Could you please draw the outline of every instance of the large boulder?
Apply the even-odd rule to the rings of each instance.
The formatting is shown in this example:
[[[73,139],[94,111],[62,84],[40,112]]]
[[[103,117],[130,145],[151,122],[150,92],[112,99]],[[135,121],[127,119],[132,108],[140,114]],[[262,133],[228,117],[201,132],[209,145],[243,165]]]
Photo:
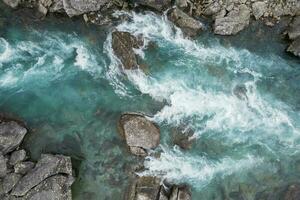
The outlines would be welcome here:
[[[215,34],[224,35],[232,35],[236,34],[248,26],[250,21],[250,12],[249,8],[245,5],[241,5],[233,9],[224,17],[220,18],[216,18],[214,25],[214,32]]]
[[[18,182],[22,176],[22,175],[14,173],[10,173],[5,176],[3,180],[2,187],[4,193],[9,193],[15,186]]]
[[[146,150],[149,149],[153,149],[159,145],[160,139],[160,131],[158,127],[152,122],[147,119],[143,116],[138,114],[133,114],[127,113],[129,114],[123,114],[120,119],[119,122],[119,128],[120,134],[124,137],[129,148],[131,152],[132,153],[136,155],[142,156],[146,156],[147,154]]]
[[[0,153],[2,153],[4,155],[14,150],[19,146],[27,132],[26,128],[25,128],[21,126],[17,123],[13,121],[9,121],[11,122],[1,122],[0,125]]]
[[[177,26],[187,35],[193,37],[200,33],[203,29],[204,31],[204,25],[199,21],[191,17],[179,9],[177,8],[173,8],[168,11],[168,19],[174,23]]]
[[[30,190],[47,178],[58,174],[65,174],[71,176],[72,176],[72,166],[70,157],[60,156],[62,155],[56,155],[44,154],[33,169],[20,180],[16,186],[12,191],[11,194],[15,196],[24,196]]]
[[[289,52],[296,56],[300,57],[300,37],[299,37],[291,43],[287,50]]]
[[[172,0],[135,0],[134,2],[138,4],[139,5],[145,6],[156,10],[161,12],[167,9],[168,8],[170,8],[172,4]]]
[[[138,68],[137,56],[136,55],[134,51],[134,48],[138,48],[142,46],[143,45],[143,41],[135,37],[129,33],[128,32],[114,31],[112,34],[112,47],[116,56],[119,58],[123,65],[125,69],[134,69]]]
[[[110,2],[109,0],[63,0],[63,3],[65,11],[70,17],[83,14],[88,12],[100,10],[101,7]]]

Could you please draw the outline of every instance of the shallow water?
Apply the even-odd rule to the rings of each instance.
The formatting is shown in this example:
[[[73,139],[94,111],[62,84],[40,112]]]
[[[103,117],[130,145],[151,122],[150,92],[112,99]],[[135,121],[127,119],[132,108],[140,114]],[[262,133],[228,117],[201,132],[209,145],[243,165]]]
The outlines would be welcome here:
[[[12,13],[6,9],[0,16],[0,110],[13,116],[17,116],[27,121],[32,130],[24,145],[36,160],[44,152],[63,153],[72,156],[78,176],[73,187],[74,199],[122,199],[122,194],[126,186],[130,167],[134,162],[134,158],[128,153],[124,144],[117,133],[116,124],[121,113],[127,111],[138,111],[147,114],[149,118],[159,124],[162,130],[162,146],[156,150],[161,152],[161,159],[149,157],[145,162],[146,170],[139,175],[156,175],[176,183],[189,183],[192,187],[194,199],[263,199],[263,194],[299,180],[300,164],[300,122],[299,118],[300,102],[300,61],[284,53],[285,43],[279,36],[274,37],[273,32],[280,32],[280,27],[271,30],[258,24],[256,24],[236,37],[217,37],[208,32],[203,34],[195,41],[184,38],[179,30],[175,28],[165,19],[152,14],[130,14],[130,22],[120,24],[117,29],[130,32],[135,35],[143,35],[148,45],[137,51],[144,60],[141,66],[143,70],[121,72],[118,61],[113,54],[110,44],[111,37],[109,29],[85,25],[78,19],[71,20],[60,17],[50,17],[43,21],[34,21],[21,16],[11,18]],[[194,143],[191,150],[183,151],[174,145],[172,138],[174,127],[180,128],[193,133]]]

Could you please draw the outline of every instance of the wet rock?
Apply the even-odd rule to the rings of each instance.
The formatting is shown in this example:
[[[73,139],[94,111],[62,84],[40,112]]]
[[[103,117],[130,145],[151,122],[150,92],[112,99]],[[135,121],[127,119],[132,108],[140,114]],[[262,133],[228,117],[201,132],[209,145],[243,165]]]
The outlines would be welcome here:
[[[119,58],[123,65],[125,69],[134,69],[138,68],[137,56],[135,55],[134,48],[138,48],[142,46],[143,45],[143,41],[135,37],[129,33],[127,32],[114,31],[112,34],[112,47],[116,56]]]
[[[14,150],[19,146],[27,132],[27,130],[23,127],[21,126],[17,123],[13,121],[9,122],[4,122],[0,123],[0,152],[5,155],[5,154],[10,152]]]
[[[101,7],[110,2],[109,0],[63,0],[64,9],[68,16],[72,17],[74,16],[83,14],[88,12],[100,10]]]
[[[70,200],[72,199],[71,190],[71,186],[74,180],[71,176],[61,175],[55,175],[44,180],[39,184],[28,192],[22,199],[27,200]]]
[[[145,6],[156,10],[161,12],[167,9],[168,8],[170,8],[172,4],[172,0],[135,0],[134,2],[138,4],[139,5]]]
[[[291,43],[287,50],[289,52],[295,55],[296,56],[300,57],[300,37],[299,37]]]
[[[11,193],[12,195],[19,196],[23,196],[31,189],[40,183],[47,178],[54,175],[59,174],[66,174],[72,176],[72,168],[71,161],[70,157],[60,156],[62,155],[56,155],[44,154],[33,169],[21,179]]]
[[[205,2],[203,6],[203,11],[201,12],[205,15],[209,16],[214,15],[221,11],[222,7],[222,1],[218,0],[209,0],[205,1]]]
[[[247,93],[247,89],[245,85],[236,85],[233,90],[233,94],[237,97],[242,100],[247,100],[248,98]]]
[[[214,25],[214,32],[215,34],[224,35],[232,35],[236,34],[245,28],[249,25],[250,17],[250,12],[249,8],[245,5],[244,6],[243,4],[239,6],[230,11],[225,17],[216,19]]]
[[[299,200],[300,198],[300,185],[298,184],[294,184],[289,186],[287,191],[284,197],[284,200]]]
[[[8,174],[4,177],[2,187],[4,193],[9,193],[15,186],[18,182],[22,176],[22,175],[14,173],[9,173],[11,174]]]
[[[22,162],[18,163],[14,166],[14,169],[15,173],[16,173],[24,175],[32,169],[33,169],[33,168],[35,164],[33,162],[27,161],[26,162]]]
[[[63,0],[52,0],[52,3],[50,7],[49,8],[49,12],[64,12],[64,7]]]
[[[136,180],[132,183],[131,188],[128,195],[127,200],[153,200],[157,199],[158,196],[160,191],[160,181],[158,178],[154,177],[138,177],[137,180]]]
[[[172,188],[172,192],[171,195],[169,199],[172,200],[190,200],[192,199],[190,189],[186,186],[175,186]]]
[[[168,11],[168,19],[174,23],[177,26],[187,35],[191,37],[193,37],[200,33],[203,29],[204,31],[204,25],[199,21],[191,17],[179,9],[177,8],[173,8]]]
[[[175,128],[172,130],[173,140],[174,144],[178,145],[181,148],[186,150],[187,149],[191,149],[193,144],[194,144],[195,140],[196,139],[191,138],[193,135],[194,134],[192,130],[185,130],[181,128]]]
[[[12,8],[17,8],[21,2],[21,0],[3,0],[3,2]]]
[[[9,160],[9,164],[13,166],[14,165],[25,160],[26,158],[26,151],[24,150],[17,150],[19,151],[14,151],[11,155]]]
[[[160,139],[160,131],[158,127],[152,122],[147,119],[143,116],[138,114],[123,114],[120,119],[119,122],[119,130],[120,134],[124,137],[128,146],[133,154],[142,156],[146,156],[146,152],[145,150],[149,149],[153,149],[159,145]]]
[[[1,153],[0,155],[0,178],[5,176],[7,173],[7,160]]]
[[[300,16],[296,16],[298,17],[295,17],[289,26],[287,30],[287,32],[289,39],[293,40],[297,38],[298,37],[300,37]]]
[[[254,2],[252,5],[252,11],[255,18],[255,19],[259,20],[258,19],[262,17],[267,10],[267,6],[268,6],[266,2]]]

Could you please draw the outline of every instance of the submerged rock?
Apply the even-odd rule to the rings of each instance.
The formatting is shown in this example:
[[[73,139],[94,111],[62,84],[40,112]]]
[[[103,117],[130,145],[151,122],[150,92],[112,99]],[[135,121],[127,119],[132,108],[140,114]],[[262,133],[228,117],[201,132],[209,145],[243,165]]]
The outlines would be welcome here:
[[[249,8],[245,5],[240,5],[229,12],[225,17],[219,18],[216,19],[214,25],[214,32],[215,34],[224,35],[232,35],[236,34],[248,26],[250,21],[250,12]]]
[[[285,195],[284,196],[284,200],[299,200],[300,198],[300,185],[298,184],[294,184],[289,186],[287,191]]]
[[[186,186],[173,186],[171,195],[169,199],[172,200],[190,200],[192,199],[190,189]]]
[[[152,149],[156,148],[159,144],[160,140],[160,131],[158,127],[152,122],[147,119],[143,116],[138,114],[123,114],[120,119],[119,122],[119,128],[120,134],[124,137],[129,148],[131,152],[132,153],[136,155],[142,156],[146,156],[147,154],[146,150],[148,149]]]
[[[263,16],[267,10],[268,5],[266,4],[268,3],[264,2],[258,1],[259,2],[254,2],[252,5],[252,12],[256,20],[257,20]]]
[[[168,11],[168,19],[174,23],[177,26],[182,29],[183,33],[184,33],[189,36],[193,37],[200,33],[203,29],[204,31],[204,25],[199,21],[191,17],[179,9],[177,8],[172,8],[172,9]]]
[[[0,123],[0,151],[2,154],[6,154],[14,150],[19,146],[27,132],[26,128],[25,128],[21,126],[17,123],[13,121],[9,121],[11,122],[4,122]]]
[[[13,190],[11,194],[17,196],[23,196],[31,189],[40,183],[47,178],[54,175],[59,174],[64,174],[72,176],[72,166],[70,157],[60,156],[62,155],[56,155],[44,154],[38,162],[33,170],[32,170],[22,178]]]
[[[143,45],[143,41],[135,37],[129,33],[127,32],[114,31],[112,34],[112,47],[116,56],[119,58],[123,65],[125,69],[134,69],[138,68],[137,56],[136,55],[134,51],[134,48],[138,48],[142,46]]]

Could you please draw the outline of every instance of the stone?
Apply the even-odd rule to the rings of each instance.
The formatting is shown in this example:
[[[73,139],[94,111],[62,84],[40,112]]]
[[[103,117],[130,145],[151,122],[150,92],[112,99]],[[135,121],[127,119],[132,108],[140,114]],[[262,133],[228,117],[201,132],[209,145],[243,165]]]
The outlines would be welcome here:
[[[255,18],[257,20],[261,18],[263,16],[267,9],[267,3],[265,2],[254,2],[252,5],[252,11]]]
[[[64,9],[68,16],[72,17],[78,15],[79,15],[90,12],[99,10],[105,5],[111,1],[107,0],[63,0],[63,3]]]
[[[27,132],[26,128],[25,128],[21,126],[17,123],[13,121],[9,121],[11,122],[4,122],[0,123],[0,152],[4,155],[14,150],[19,146]]]
[[[195,140],[193,137],[192,139],[192,137],[194,133],[193,131],[189,129],[190,130],[185,130],[181,128],[172,129],[173,143],[177,145],[181,148],[185,150],[190,149],[191,149],[193,144],[194,144]]]
[[[132,185],[131,190],[128,196],[129,196],[128,200],[152,200],[157,199],[158,196],[160,191],[160,181],[158,178],[154,177],[146,176],[148,177],[138,177],[136,181],[134,181]]]
[[[171,7],[172,3],[172,0],[135,0],[134,2],[139,5],[145,6],[150,8],[161,12]]]
[[[0,178],[4,177],[7,173],[7,160],[1,153],[0,155]]]
[[[248,26],[250,21],[250,12],[249,8],[245,5],[241,5],[236,8],[230,11],[225,17],[221,18],[216,18],[214,25],[214,32],[215,34],[224,35],[234,35],[236,34]]]
[[[297,38],[298,37],[300,37],[300,16],[296,16],[289,25],[288,30],[287,28],[287,32],[289,39],[293,40]]]
[[[120,134],[124,137],[129,148],[130,148],[131,151],[133,146],[135,150],[130,152],[136,155],[140,155],[140,153],[136,153],[138,147],[139,148],[143,150],[152,149],[156,148],[159,144],[160,140],[160,131],[158,127],[152,122],[147,119],[143,116],[138,114],[131,114],[127,113],[129,114],[123,114],[120,119],[119,122],[119,130]]]
[[[116,56],[119,58],[125,69],[134,69],[138,68],[138,64],[137,57],[134,51],[134,48],[138,48],[142,46],[144,42],[140,40],[129,33],[127,32],[114,31],[112,34],[112,47]]]
[[[190,200],[192,199],[190,189],[186,186],[173,186],[171,195],[170,196],[169,200]]]
[[[174,23],[177,26],[187,35],[191,37],[193,37],[197,35],[203,30],[204,30],[204,25],[199,21],[191,17],[179,9],[177,8],[173,8],[169,10],[167,16],[168,14],[168,19]]]
[[[25,160],[26,158],[26,151],[24,150],[17,150],[19,151],[14,151],[11,155],[9,160],[9,164],[13,166],[14,165]]]
[[[49,8],[49,12],[65,12],[64,9],[64,7],[63,0],[52,0],[52,3],[50,7]]]
[[[299,37],[291,43],[287,50],[289,52],[296,56],[300,57],[300,37]]]
[[[222,2],[219,0],[208,0],[204,6],[203,13],[205,15],[209,16],[214,15],[220,12],[222,8]]]
[[[20,162],[15,165],[14,168],[15,173],[21,174],[24,175],[32,169],[33,169],[33,168],[35,164],[35,163],[28,161],[24,162]]]
[[[9,173],[11,174],[8,174],[4,177],[2,185],[3,192],[8,193],[13,189],[18,182],[22,176],[22,175],[14,173]]]
[[[28,192],[22,199],[27,200],[72,200],[71,187],[72,184],[74,180],[71,176],[61,175],[55,175],[44,180],[35,187]]]
[[[57,174],[66,174],[72,176],[72,166],[70,157],[69,157],[58,155],[43,154],[40,159],[37,163],[35,167],[35,168],[30,171],[23,177],[12,191],[11,194],[17,196],[24,196],[29,190],[33,188],[47,178],[51,176],[53,176]]]
[[[14,9],[18,7],[21,2],[21,0],[3,0],[3,2],[12,8],[14,8]]]
[[[284,196],[284,200],[299,200],[300,198],[300,185],[298,184],[292,184],[294,185],[290,185],[287,190],[287,191]]]

